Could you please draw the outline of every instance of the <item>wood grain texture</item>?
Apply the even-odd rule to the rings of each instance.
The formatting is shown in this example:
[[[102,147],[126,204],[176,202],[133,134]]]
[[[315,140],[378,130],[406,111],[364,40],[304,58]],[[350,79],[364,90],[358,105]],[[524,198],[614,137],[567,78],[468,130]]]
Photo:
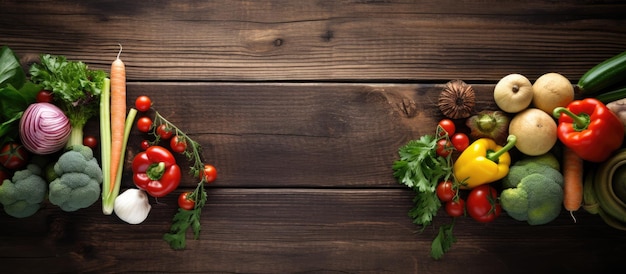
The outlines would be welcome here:
[[[626,236],[599,222],[596,216],[581,213],[577,224],[572,224],[565,213],[550,225],[532,227],[505,217],[488,224],[478,224],[466,218],[457,220],[455,234],[459,241],[441,262],[428,259],[430,243],[436,232],[432,227],[422,232],[407,219],[406,212],[411,206],[409,190],[399,190],[249,189],[240,188],[230,189],[219,188],[209,191],[209,201],[203,214],[202,233],[199,240],[189,240],[186,251],[172,251],[160,238],[169,227],[169,219],[174,211],[175,198],[168,196],[155,205],[145,223],[133,226],[124,224],[115,217],[103,217],[98,206],[72,213],[60,212],[58,208],[48,205],[28,222],[3,217],[0,233],[12,236],[2,238],[0,264],[12,273],[105,272],[259,273],[449,273],[464,269],[471,273],[546,273],[562,271],[602,273],[619,264],[622,250],[626,247]],[[451,221],[446,217],[438,217],[435,222],[437,226]]]
[[[220,185],[244,187],[264,186],[279,187],[289,186],[312,187],[382,187],[397,186],[390,174],[391,163],[398,157],[397,149],[409,140],[425,134],[434,134],[437,121],[443,117],[435,104],[443,85],[387,84],[330,84],[316,83],[294,84],[242,84],[238,83],[178,84],[130,83],[128,87],[129,98],[135,98],[140,94],[154,94],[154,108],[179,127],[187,131],[203,145],[203,157],[220,167]],[[495,109],[495,103],[489,100],[493,85],[475,85],[479,99],[476,110]],[[130,144],[138,144],[146,136],[136,133],[130,139]],[[127,158],[132,158],[140,147],[136,145],[130,148]]]
[[[107,68],[118,50],[118,43],[123,44],[129,80],[270,81],[274,80],[371,81],[437,81],[455,79],[494,81],[501,78],[505,72],[520,72],[533,79],[546,72],[557,71],[575,80],[594,64],[624,50],[626,35],[624,13],[626,6],[622,1],[606,1],[596,4],[592,1],[523,1],[328,1],[324,0],[298,1],[16,1],[3,0],[0,12],[0,26],[16,26],[0,28],[1,43],[10,45],[20,54],[32,59],[42,52],[67,55],[71,58],[86,61],[96,68]]]
[[[626,4],[621,1],[440,1],[360,0],[166,1],[160,0],[138,1],[103,0],[99,1],[28,1],[0,0],[0,45],[9,45],[28,66],[42,53],[61,54],[95,68],[108,70],[121,42],[125,48],[121,56],[127,66],[129,106],[137,95],[147,94],[153,99],[155,109],[202,144],[204,159],[218,167],[219,179],[208,187],[209,201],[202,214],[202,232],[199,240],[190,240],[185,251],[172,251],[161,238],[168,229],[177,206],[176,194],[193,188],[197,181],[186,174],[176,193],[154,202],[149,218],[140,225],[131,225],[101,213],[100,204],[69,214],[49,204],[29,219],[14,219],[0,211],[0,272],[18,273],[446,273],[605,273],[622,265],[626,234],[604,224],[597,216],[579,211],[575,225],[565,211],[551,224],[533,227],[504,216],[489,224],[479,224],[466,217],[456,221],[454,233],[458,241],[440,262],[427,256],[438,226],[451,221],[441,211],[434,226],[420,232],[407,215],[414,194],[393,179],[391,167],[399,147],[415,137],[433,133],[437,121],[443,117],[435,105],[443,85],[451,79],[463,79],[477,91],[477,111],[496,108],[491,92],[497,80],[509,73],[523,73],[532,81],[545,72],[561,72],[574,83],[589,67],[623,50],[626,43]],[[122,187],[133,186],[128,165],[146,136],[134,131],[130,138]],[[85,130],[98,135],[98,121],[90,121]]]

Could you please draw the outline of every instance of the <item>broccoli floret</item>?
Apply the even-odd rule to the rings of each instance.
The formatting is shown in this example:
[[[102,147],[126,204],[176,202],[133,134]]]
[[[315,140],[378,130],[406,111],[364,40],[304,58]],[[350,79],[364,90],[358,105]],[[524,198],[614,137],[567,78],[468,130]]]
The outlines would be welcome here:
[[[562,186],[550,178],[538,173],[526,175],[516,187],[503,190],[500,197],[500,201],[503,209],[513,218],[520,221],[526,221],[531,225],[539,225],[548,223],[555,219],[560,213],[563,200],[563,193]]]
[[[44,200],[47,190],[47,184],[41,176],[41,168],[34,164],[29,164],[24,170],[16,171],[11,180],[6,179],[0,186],[0,203],[2,203],[5,211],[8,215],[18,218],[23,218],[31,216],[37,212],[40,208],[40,204]]]
[[[540,174],[545,176],[555,182],[562,187],[563,185],[563,177],[560,171],[553,168],[549,165],[528,161],[521,162],[517,162],[509,168],[509,172],[502,180],[502,184],[503,188],[513,188],[517,186],[521,181],[525,177],[531,174]]]
[[[541,155],[533,156],[527,156],[524,158],[516,162],[516,164],[522,165],[528,162],[532,162],[537,163],[543,165],[547,165],[554,169],[558,171],[560,171],[560,165],[559,161],[556,156],[552,153],[548,152]]]
[[[62,154],[54,166],[54,170],[58,177],[49,184],[49,201],[58,206],[65,211],[75,211],[79,209],[88,207],[97,201],[100,196],[100,185],[102,182],[102,171],[97,161],[93,156],[93,151],[88,147],[81,145],[74,145],[72,149]]]

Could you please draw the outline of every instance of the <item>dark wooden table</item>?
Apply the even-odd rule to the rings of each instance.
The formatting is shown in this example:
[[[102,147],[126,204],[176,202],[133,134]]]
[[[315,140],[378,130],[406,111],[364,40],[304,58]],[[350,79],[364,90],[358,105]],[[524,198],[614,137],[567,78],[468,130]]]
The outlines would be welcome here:
[[[432,226],[420,232],[407,215],[414,194],[393,179],[391,167],[399,148],[409,140],[431,133],[441,114],[434,104],[445,81],[459,78],[474,86],[478,94],[477,110],[495,108],[491,95],[495,82],[508,73],[522,73],[532,80],[547,72],[559,72],[574,82],[591,66],[626,49],[626,4],[618,1],[240,1],[0,1],[0,44],[9,46],[29,65],[42,53],[59,54],[108,71],[121,43],[124,47],[122,57],[127,67],[129,103],[141,93],[151,96],[158,111],[202,144],[205,158],[219,169],[219,179],[208,188],[208,202],[202,214],[201,239],[189,241],[184,251],[173,251],[162,239],[176,210],[176,194],[194,188],[196,180],[186,176],[175,194],[159,200],[144,223],[133,226],[101,213],[100,204],[68,214],[49,204],[32,217],[18,220],[0,212],[0,273],[134,272],[221,273],[555,273],[603,273],[622,266],[626,252],[626,233],[608,227],[596,216],[580,211],[574,224],[566,213],[550,224],[534,227],[504,216],[490,224],[479,224],[466,217],[458,220],[454,233],[459,240],[440,262],[429,258],[430,244],[437,231]],[[126,168],[144,136],[135,131],[130,138]],[[133,186],[129,170],[125,170],[124,188]],[[434,219],[436,226],[450,221],[442,213]],[[97,133],[97,121],[86,128]]]

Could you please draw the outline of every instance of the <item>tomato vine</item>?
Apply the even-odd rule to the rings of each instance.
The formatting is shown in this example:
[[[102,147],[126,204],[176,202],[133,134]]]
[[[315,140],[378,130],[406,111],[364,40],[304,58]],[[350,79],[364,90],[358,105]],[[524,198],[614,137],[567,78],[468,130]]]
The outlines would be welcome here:
[[[205,164],[202,158],[201,145],[172,123],[155,110],[154,113],[153,123],[150,134],[154,136],[154,140],[147,142],[149,146],[156,145],[165,137],[169,137],[158,130],[163,125],[172,133],[172,137],[186,144],[185,148],[178,147],[176,151],[184,155],[190,163],[190,174],[195,178],[199,178],[199,181],[193,191],[187,194],[186,198],[194,203],[193,208],[179,208],[176,214],[174,215],[170,229],[162,238],[169,244],[172,249],[184,249],[186,245],[186,231],[191,228],[194,235],[194,239],[198,239],[201,228],[200,221],[201,213],[207,199],[207,195],[205,185],[209,183],[206,176],[201,176],[204,172]]]

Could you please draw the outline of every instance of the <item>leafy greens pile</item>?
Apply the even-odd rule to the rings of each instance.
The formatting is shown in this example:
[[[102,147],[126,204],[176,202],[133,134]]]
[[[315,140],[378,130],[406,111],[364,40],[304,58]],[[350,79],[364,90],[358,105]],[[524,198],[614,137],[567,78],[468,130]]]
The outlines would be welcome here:
[[[18,135],[19,121],[25,109],[32,103],[36,101],[36,96],[41,87],[28,81],[25,73],[21,66],[20,61],[12,50],[5,45],[0,50],[0,145],[11,140],[18,140]]]

